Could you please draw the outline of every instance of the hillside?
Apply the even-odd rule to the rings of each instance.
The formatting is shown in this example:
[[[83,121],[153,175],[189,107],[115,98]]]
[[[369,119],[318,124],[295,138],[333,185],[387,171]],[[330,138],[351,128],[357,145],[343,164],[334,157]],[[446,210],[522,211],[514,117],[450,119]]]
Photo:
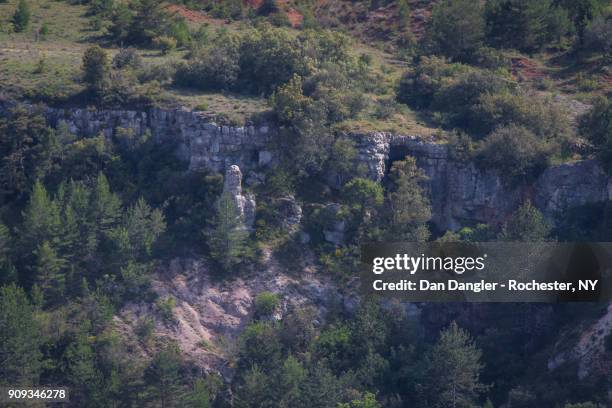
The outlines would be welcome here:
[[[597,291],[599,302],[572,303],[557,292],[554,303],[472,303],[464,293],[411,303],[384,292],[372,297],[364,283],[366,244],[402,242],[429,244],[436,248],[475,248],[483,241],[508,250],[517,244],[568,243],[567,270],[589,275],[602,258],[579,257],[582,244],[612,241],[612,5],[609,0],[337,0],[0,0],[0,387],[68,386],[71,407],[332,408],[538,407],[595,408],[612,406],[612,310],[606,290]]]

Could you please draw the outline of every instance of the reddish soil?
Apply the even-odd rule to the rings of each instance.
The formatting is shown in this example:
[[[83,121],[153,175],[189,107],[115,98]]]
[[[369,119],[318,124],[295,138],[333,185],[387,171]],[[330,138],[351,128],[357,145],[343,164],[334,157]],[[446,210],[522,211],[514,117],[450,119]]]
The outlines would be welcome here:
[[[293,8],[289,8],[286,12],[288,18],[291,24],[294,28],[301,26],[303,19],[303,15],[300,14],[297,10]]]
[[[179,15],[189,22],[200,23],[208,22],[212,19],[201,11],[191,10],[181,5],[169,5],[168,10],[173,13],[175,13]]]
[[[546,76],[545,72],[543,72],[541,67],[534,61],[524,57],[520,57],[516,58],[511,58],[511,72],[513,77],[518,80],[533,80],[542,78]]]

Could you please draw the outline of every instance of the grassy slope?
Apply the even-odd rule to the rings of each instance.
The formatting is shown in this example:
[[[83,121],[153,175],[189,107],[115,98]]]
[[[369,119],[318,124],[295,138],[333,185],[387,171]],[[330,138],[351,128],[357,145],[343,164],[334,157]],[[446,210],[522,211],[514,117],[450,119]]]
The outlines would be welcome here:
[[[0,4],[0,91],[10,95],[35,98],[53,95],[63,97],[75,94],[83,89],[80,79],[81,58],[84,50],[90,45],[102,39],[102,32],[93,30],[84,5],[69,5],[66,1],[50,0],[31,1],[32,23],[26,32],[9,34],[7,29],[18,0],[9,0]],[[546,91],[563,93],[586,101],[595,93],[609,92],[611,87],[610,75],[598,60],[586,60],[580,63],[562,53],[543,53],[529,57],[511,51],[514,78],[536,86],[546,86]],[[340,25],[337,29],[346,30],[355,38],[362,38],[355,45],[356,52],[371,54],[373,69],[381,80],[380,93],[365,95],[373,99],[392,97],[393,87],[404,68],[386,48],[385,30],[375,30],[387,24],[394,27],[395,6],[389,6],[366,13],[364,21],[358,18],[361,5],[342,0],[337,2],[318,1],[315,7],[316,17],[323,21],[326,15],[335,14]],[[263,98],[217,93],[205,93],[192,90],[175,88],[170,84],[162,84],[163,98],[174,105],[203,108],[211,112],[225,114],[239,121],[268,108]],[[384,130],[416,134],[430,135],[436,132],[419,114],[405,108],[386,119],[363,118],[340,124],[341,128],[361,131]],[[239,31],[242,24],[213,19],[199,11],[176,6],[171,10],[184,16],[193,30],[205,23],[213,29],[223,26]],[[155,50],[138,50],[146,64],[156,65],[180,60],[186,53],[182,49],[164,56]],[[418,0],[411,0],[413,15],[412,22],[415,35],[420,35],[431,4]],[[50,29],[45,39],[40,39],[37,33],[44,22]],[[112,55],[119,50],[112,46],[106,49]]]
[[[87,7],[79,5],[71,5],[64,1],[50,0],[30,1],[32,16],[30,27],[23,33],[9,33],[8,28],[18,0],[10,0],[6,3],[0,3],[0,88],[0,92],[14,96],[23,96],[27,98],[37,98],[51,95],[67,97],[85,89],[80,82],[81,61],[84,50],[101,39],[102,32],[93,30],[91,22],[86,13]],[[167,84],[163,88],[164,96],[180,105],[191,108],[206,105],[211,112],[222,112],[244,118],[267,108],[263,99],[238,95],[208,94],[182,89],[177,89]],[[162,64],[181,59],[186,51],[176,51],[165,57],[155,50],[139,50],[145,64],[154,65]],[[43,40],[37,33],[44,22],[48,25],[49,33]],[[111,57],[119,50],[116,46],[105,47]],[[193,27],[198,23],[189,23]]]

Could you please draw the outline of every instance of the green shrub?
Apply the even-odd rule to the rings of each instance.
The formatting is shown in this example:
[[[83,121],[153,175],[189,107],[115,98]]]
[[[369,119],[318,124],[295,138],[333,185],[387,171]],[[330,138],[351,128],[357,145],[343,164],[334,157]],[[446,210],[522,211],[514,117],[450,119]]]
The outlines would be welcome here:
[[[138,322],[135,328],[135,333],[139,339],[146,342],[150,339],[154,332],[155,324],[154,320],[150,317],[142,317]]]
[[[599,158],[608,172],[612,172],[612,104],[609,97],[600,97],[595,102],[592,109],[581,118],[580,127],[580,131],[594,146]]]
[[[175,38],[167,36],[159,36],[154,38],[153,38],[152,42],[155,47],[161,50],[164,55],[176,49],[177,44],[177,40]]]
[[[484,43],[485,25],[482,2],[469,0],[444,0],[434,5],[425,38],[428,46],[433,52],[446,56],[454,60],[470,60],[475,52]]]
[[[479,104],[482,97],[489,95],[496,95],[503,91],[508,89],[509,84],[506,80],[488,71],[474,70],[459,75],[456,79],[447,82],[435,93],[432,108],[447,113],[449,124],[474,133],[485,133],[490,129],[480,129],[480,125],[482,121],[476,108]]]
[[[171,296],[166,296],[168,297],[158,299],[156,303],[157,309],[161,316],[163,320],[167,323],[171,323],[175,321],[174,310],[176,303],[175,299]]]
[[[582,92],[591,92],[599,88],[599,82],[594,78],[588,76],[581,72],[579,72],[576,77],[575,83],[578,90]]]
[[[125,67],[129,67],[135,69],[142,67],[142,59],[138,53],[137,53],[136,49],[132,47],[127,48],[121,48],[117,54],[113,57],[112,62],[113,67],[120,69]]]
[[[243,4],[242,0],[226,0],[224,1],[219,1],[214,4],[210,11],[210,13],[213,17],[223,19],[229,19],[238,20],[242,18],[243,14]]]
[[[176,40],[176,45],[180,47],[186,47],[190,45],[191,41],[191,36],[188,25],[183,18],[176,20],[170,25],[168,35]]]
[[[587,28],[585,35],[584,47],[590,50],[601,52],[606,56],[608,60],[612,59],[612,12],[607,15],[603,15],[595,18]]]
[[[24,0],[20,0],[17,6],[15,13],[13,14],[12,21],[13,27],[15,32],[21,32],[25,31],[28,27],[30,23],[31,15],[29,4]]]
[[[194,52],[189,61],[178,70],[176,80],[180,85],[191,86],[205,90],[232,89],[242,93],[271,95],[278,87],[287,83],[296,75],[305,78],[316,71],[320,75],[320,79],[331,72],[335,72],[347,77],[347,72],[354,74],[358,67],[357,58],[351,53],[347,37],[337,33],[306,31],[301,33],[297,38],[284,29],[271,27],[268,23],[257,28],[238,34],[221,31],[209,46]],[[310,92],[321,91],[322,87],[313,86]]]
[[[475,51],[472,57],[471,61],[479,67],[493,70],[500,69],[509,69],[511,64],[510,58],[509,58],[501,51],[488,47],[481,47]]]
[[[569,135],[571,127],[568,114],[550,98],[542,97],[520,91],[516,92],[507,91],[499,93],[485,94],[480,98],[478,105],[474,107],[472,129],[482,134],[492,131],[497,126],[516,124],[527,128],[544,140],[555,140],[560,143],[564,142]]]
[[[551,230],[551,226],[540,211],[532,205],[529,199],[515,211],[510,218],[504,225],[500,234],[499,239],[507,241],[516,241],[533,242],[544,241],[549,237]]]
[[[41,40],[45,40],[47,37],[49,33],[49,27],[47,23],[45,22],[43,22],[43,23],[39,29],[38,32],[39,37]]]
[[[499,127],[484,139],[477,152],[478,163],[483,167],[496,169],[505,181],[510,184],[522,182],[533,179],[543,171],[548,165],[548,158],[550,154],[550,147],[527,128],[515,125],[510,125],[503,127]]]
[[[216,37],[211,45],[194,56],[186,63],[179,66],[175,76],[175,82],[180,85],[184,86],[193,87],[204,90],[225,90],[233,88],[237,83],[239,73],[240,73],[239,57],[240,37],[229,33],[221,33]]]
[[[254,303],[255,311],[255,315],[258,317],[266,317],[272,315],[276,310],[280,304],[280,300],[278,295],[274,293],[268,292],[262,292],[256,296]]]
[[[496,47],[513,48],[523,51],[536,51],[552,40],[558,39],[561,34],[569,30],[570,24],[566,13],[558,8],[551,0],[493,0],[487,2],[485,11],[488,41]]]
[[[106,85],[108,80],[109,66],[107,52],[98,46],[96,45],[88,48],[83,55],[83,78],[93,92],[99,93]]]
[[[399,102],[404,103],[416,108],[426,108],[430,106],[437,92],[459,74],[471,71],[469,67],[458,63],[449,63],[443,58],[433,56],[429,57],[422,57],[418,65],[413,69],[406,71],[403,75],[398,86],[396,97]]]

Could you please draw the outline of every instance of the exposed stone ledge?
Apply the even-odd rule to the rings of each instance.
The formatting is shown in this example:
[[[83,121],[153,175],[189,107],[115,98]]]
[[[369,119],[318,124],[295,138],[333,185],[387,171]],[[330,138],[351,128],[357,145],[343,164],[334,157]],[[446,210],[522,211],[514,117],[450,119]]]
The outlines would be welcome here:
[[[573,207],[612,200],[612,180],[595,161],[589,160],[555,166],[548,169],[532,184],[508,189],[495,172],[479,169],[472,163],[459,162],[450,157],[447,145],[425,141],[417,136],[399,135],[382,132],[348,135],[357,142],[360,163],[365,164],[370,178],[380,181],[385,176],[390,162],[406,155],[413,156],[429,178],[426,189],[432,201],[433,221],[440,229],[455,229],[467,223],[481,222],[495,224],[503,222],[522,200],[529,198],[551,220],[558,213]],[[187,161],[191,170],[205,169],[223,173],[232,165],[238,165],[243,173],[253,179],[254,170],[275,165],[281,152],[275,149],[273,141],[274,129],[267,126],[250,126],[238,127],[218,126],[201,113],[178,109],[151,109],[146,111],[70,109],[46,108],[46,114],[53,127],[64,121],[72,132],[84,136],[95,136],[101,132],[109,138],[119,128],[131,128],[136,135],[143,135],[148,128],[157,142],[177,141],[177,155]]]
[[[612,178],[606,174],[595,160],[587,160],[550,167],[542,173],[534,183],[513,188],[505,187],[496,171],[478,169],[474,163],[465,163],[454,160],[450,157],[447,145],[424,141],[416,136],[403,136],[380,132],[368,134],[358,134],[346,135],[357,141],[359,153],[359,161],[367,165],[369,177],[375,180],[382,180],[388,169],[390,162],[408,155],[415,157],[418,165],[429,178],[426,188],[432,202],[433,222],[441,229],[456,229],[465,224],[481,222],[495,224],[503,222],[512,211],[526,198],[530,198],[546,217],[553,219],[559,213],[571,208],[593,203],[601,203],[612,199]]]

